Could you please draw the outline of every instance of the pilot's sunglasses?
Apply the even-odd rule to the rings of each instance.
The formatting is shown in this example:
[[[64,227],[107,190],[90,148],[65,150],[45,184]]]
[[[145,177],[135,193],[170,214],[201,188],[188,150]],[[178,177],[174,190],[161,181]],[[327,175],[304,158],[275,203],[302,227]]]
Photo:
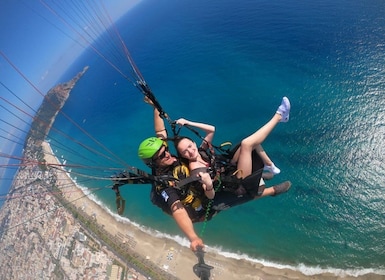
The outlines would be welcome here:
[[[164,151],[160,154],[159,155],[159,156],[154,159],[156,160],[161,160],[166,157],[166,152],[170,151],[169,150],[167,146],[162,146],[165,147]]]

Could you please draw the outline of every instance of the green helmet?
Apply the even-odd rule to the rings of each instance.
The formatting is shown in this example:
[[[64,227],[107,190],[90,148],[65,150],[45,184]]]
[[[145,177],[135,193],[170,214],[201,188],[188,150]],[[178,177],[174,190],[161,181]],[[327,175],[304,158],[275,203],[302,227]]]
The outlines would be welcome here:
[[[151,159],[162,146],[164,143],[164,141],[157,137],[150,137],[141,142],[138,149],[138,155],[142,160],[147,161]]]

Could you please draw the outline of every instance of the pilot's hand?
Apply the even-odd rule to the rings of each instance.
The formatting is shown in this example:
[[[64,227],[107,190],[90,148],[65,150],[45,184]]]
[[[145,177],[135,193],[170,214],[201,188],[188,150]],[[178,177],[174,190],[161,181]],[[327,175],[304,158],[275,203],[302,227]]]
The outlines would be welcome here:
[[[203,248],[204,247],[203,240],[198,237],[192,240],[191,241],[190,245],[190,249],[195,252],[197,251],[199,247]]]
[[[151,99],[146,96],[144,98],[144,102],[152,106],[154,106],[154,105]]]

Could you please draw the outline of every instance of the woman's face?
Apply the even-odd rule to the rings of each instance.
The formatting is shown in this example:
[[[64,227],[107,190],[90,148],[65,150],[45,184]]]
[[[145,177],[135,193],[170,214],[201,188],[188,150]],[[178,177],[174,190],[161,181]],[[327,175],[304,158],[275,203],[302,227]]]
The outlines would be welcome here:
[[[190,161],[193,161],[197,159],[199,152],[198,154],[198,149],[195,142],[191,141],[190,139],[184,138],[178,144],[177,149],[180,155],[184,158]]]

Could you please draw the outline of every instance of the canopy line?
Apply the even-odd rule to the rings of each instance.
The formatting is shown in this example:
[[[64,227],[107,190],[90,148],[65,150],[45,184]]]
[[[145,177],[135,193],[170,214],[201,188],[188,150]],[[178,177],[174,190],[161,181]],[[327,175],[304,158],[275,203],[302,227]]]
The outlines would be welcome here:
[[[60,109],[60,110],[57,111],[60,113],[77,128],[105,151],[111,155],[117,160],[124,166],[126,166],[127,165],[125,161],[115,154],[109,149],[99,141],[83,128],[72,119]],[[12,62],[4,53],[0,51],[0,55],[4,57],[4,58],[9,64],[9,65],[13,67],[15,71],[17,71],[24,79],[26,81],[40,94],[44,97],[46,97],[45,96],[16,66]],[[7,100],[0,96],[0,98],[23,113],[31,117],[31,119],[34,119],[34,116],[32,116],[23,110],[19,108]],[[81,143],[73,138],[67,135],[68,138],[72,138],[72,140],[82,146],[87,146],[85,145],[81,145]],[[48,100],[52,106],[56,107],[53,103]],[[50,128],[54,130],[54,127]],[[96,152],[95,148],[93,151]],[[100,151],[98,153],[101,155]]]
[[[49,5],[46,1],[42,0],[39,1],[53,14],[58,18],[68,27],[79,36],[90,46],[92,50],[104,60],[119,73],[122,77],[131,82],[134,82],[125,74],[109,59],[90,42],[83,34],[76,30],[76,28],[72,25],[63,17]],[[97,36],[97,34],[94,35]],[[98,38],[93,38],[96,39]]]
[[[54,131],[75,143],[84,148],[92,153],[96,154],[114,162],[118,162],[121,164],[123,163],[124,167],[129,165],[122,160],[116,160],[120,158],[111,152],[110,152],[115,158],[115,159],[110,157],[91,147],[87,145],[86,145],[67,134],[59,130],[54,127],[51,127],[51,130]],[[24,114],[28,116],[32,119],[34,119],[45,125],[49,126],[49,123],[35,116],[35,117],[30,114],[6,99],[0,96],[0,100],[2,100]],[[26,123],[24,120],[23,121]]]

